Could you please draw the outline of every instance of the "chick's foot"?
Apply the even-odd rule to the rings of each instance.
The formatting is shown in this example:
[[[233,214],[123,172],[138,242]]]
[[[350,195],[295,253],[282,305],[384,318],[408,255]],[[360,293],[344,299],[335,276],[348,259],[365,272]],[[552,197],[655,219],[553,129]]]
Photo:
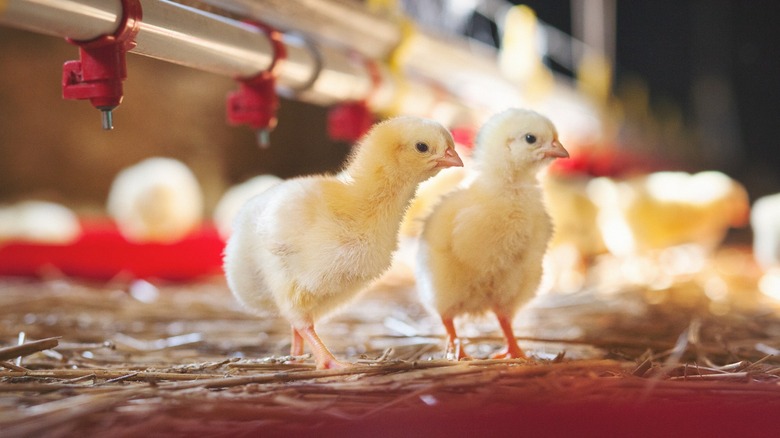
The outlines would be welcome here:
[[[292,357],[298,356],[302,356],[304,352],[304,342],[303,338],[300,333],[296,330],[293,325],[292,330],[291,354]]]
[[[517,358],[524,359],[526,356],[518,344],[514,335],[511,322],[512,318],[504,313],[496,312],[496,314],[499,324],[506,339],[506,348],[500,352],[491,357],[495,359],[510,359]]]
[[[457,334],[454,325],[453,318],[442,318],[443,325],[444,325],[448,335],[447,346],[445,353],[445,358],[452,360],[472,359],[469,355],[465,353],[462,341]]]
[[[316,333],[312,324],[303,328],[297,329],[297,333],[308,342],[311,347],[314,356],[317,369],[336,369],[345,368],[352,365],[337,360],[324,344]]]
[[[519,347],[515,349],[506,348],[495,354],[490,357],[493,359],[526,359],[527,357]]]

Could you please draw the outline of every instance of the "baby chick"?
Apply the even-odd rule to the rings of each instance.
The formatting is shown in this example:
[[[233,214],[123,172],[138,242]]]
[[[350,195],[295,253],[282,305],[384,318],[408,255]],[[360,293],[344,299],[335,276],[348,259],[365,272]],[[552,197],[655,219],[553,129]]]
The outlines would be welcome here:
[[[753,252],[755,260],[763,272],[758,283],[758,288],[764,294],[780,301],[780,192],[758,198],[754,203],[751,212],[750,222],[753,230]]]
[[[199,225],[203,217],[204,202],[200,185],[191,170],[182,162],[169,158],[154,157],[144,160],[121,171],[114,180],[111,186],[107,203],[107,210],[114,219],[122,235],[129,240],[135,242],[153,242],[170,243],[181,239]]]
[[[30,200],[7,206],[0,206],[0,245],[7,241],[18,241],[57,245],[66,245],[75,242],[81,234],[81,227],[77,215],[67,207],[56,203],[44,201]]]
[[[318,368],[333,368],[346,366],[334,357],[315,332],[314,321],[345,303],[389,267],[393,250],[397,248],[397,236],[401,220],[418,184],[444,168],[463,165],[455,150],[451,135],[438,123],[414,117],[399,117],[376,125],[360,142],[343,172],[334,176],[309,176],[286,180],[248,201],[238,213],[225,250],[224,267],[229,287],[240,302],[250,309],[258,311],[267,309],[270,301],[274,301],[279,312],[292,326],[291,354],[303,354],[304,340],[310,344]]]
[[[714,250],[722,242],[730,227],[741,227],[747,224],[750,212],[747,192],[739,182],[720,172],[714,171],[705,171],[693,174],[667,171],[653,173],[619,181],[601,177],[590,182],[588,190],[592,198],[599,206],[598,223],[604,242],[611,253],[621,257],[652,252],[678,245],[694,244],[708,251]]]
[[[772,268],[780,268],[780,193],[759,197],[754,203],[750,215],[750,220],[753,231],[754,238],[753,245],[754,256],[760,267],[765,270]]]
[[[467,357],[460,345],[453,322],[455,316],[493,311],[506,338],[507,348],[497,358],[525,358],[514,336],[511,323],[517,308],[534,296],[542,277],[542,262],[552,231],[551,219],[545,209],[538,174],[556,158],[568,157],[568,153],[559,142],[556,128],[547,118],[530,110],[510,109],[494,116],[483,126],[477,139],[475,158],[481,172],[469,188],[454,192],[443,199],[426,221],[421,238],[417,267],[418,287],[424,301],[439,313],[448,335],[448,352],[454,351],[458,359]]]
[[[239,209],[250,199],[254,196],[261,193],[282,181],[282,179],[274,175],[268,174],[262,174],[254,177],[232,187],[225,192],[216,205],[214,210],[213,217],[214,222],[221,237],[226,240],[231,235],[233,220]]]

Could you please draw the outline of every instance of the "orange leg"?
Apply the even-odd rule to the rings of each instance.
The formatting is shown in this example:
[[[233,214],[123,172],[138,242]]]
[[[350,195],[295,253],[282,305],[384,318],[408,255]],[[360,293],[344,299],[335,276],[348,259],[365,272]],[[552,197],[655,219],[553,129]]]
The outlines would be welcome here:
[[[291,356],[299,356],[303,355],[304,351],[304,341],[300,333],[296,330],[294,326],[293,325],[292,329]]]
[[[313,355],[314,355],[317,369],[345,368],[350,365],[339,361],[338,361],[327,348],[315,332],[313,325],[309,325],[299,329],[297,329],[298,334],[310,344]]]
[[[465,352],[461,341],[456,332],[454,325],[453,318],[449,317],[442,317],[442,321],[448,335],[447,344],[447,348],[445,354],[446,358],[452,356],[458,360],[470,358]]]
[[[494,355],[493,358],[499,359],[520,358],[527,358],[519,346],[514,335],[511,323],[511,317],[502,312],[495,311],[500,326],[506,339],[506,349]]]

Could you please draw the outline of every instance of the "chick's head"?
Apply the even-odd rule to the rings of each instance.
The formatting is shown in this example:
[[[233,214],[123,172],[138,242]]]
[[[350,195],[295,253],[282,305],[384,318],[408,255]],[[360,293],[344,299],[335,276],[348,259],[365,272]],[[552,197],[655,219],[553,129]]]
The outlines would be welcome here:
[[[569,155],[560,142],[556,128],[548,118],[531,110],[519,109],[509,109],[494,116],[483,126],[477,138],[477,158],[485,169],[489,169],[493,172],[508,171],[534,171],[541,170],[557,158],[565,158]]]
[[[442,125],[434,121],[416,117],[406,116],[393,118],[378,124],[364,137],[355,157],[355,164],[371,166],[373,164],[382,169],[390,168],[399,173],[413,178],[418,181],[424,180],[434,175],[444,168],[456,166],[463,166],[463,162],[455,151],[453,137]]]

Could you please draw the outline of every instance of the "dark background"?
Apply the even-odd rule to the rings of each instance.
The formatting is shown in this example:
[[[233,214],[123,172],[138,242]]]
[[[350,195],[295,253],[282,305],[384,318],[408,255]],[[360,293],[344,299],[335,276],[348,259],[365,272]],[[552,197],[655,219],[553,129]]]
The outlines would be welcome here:
[[[705,163],[731,174],[747,184],[752,197],[780,190],[780,81],[780,51],[777,43],[780,2],[769,0],[746,1],[734,0],[654,0],[650,1],[617,1],[616,20],[615,87],[617,92],[627,79],[637,77],[645,81],[649,89],[651,107],[659,109],[670,102],[678,107],[686,126],[699,133],[693,140]],[[533,8],[540,19],[571,34],[571,12],[569,0],[532,0],[520,2]],[[717,77],[726,87],[707,88],[707,79]],[[705,101],[697,103],[703,94]],[[735,129],[725,129],[732,123]]]

